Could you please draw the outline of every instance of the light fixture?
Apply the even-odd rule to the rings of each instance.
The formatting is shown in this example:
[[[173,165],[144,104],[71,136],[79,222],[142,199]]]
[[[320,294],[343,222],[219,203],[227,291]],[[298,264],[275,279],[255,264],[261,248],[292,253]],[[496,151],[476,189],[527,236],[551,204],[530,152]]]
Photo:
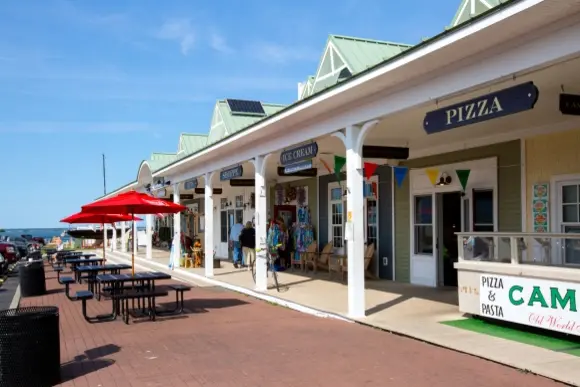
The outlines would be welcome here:
[[[446,186],[451,184],[452,180],[451,175],[450,177],[447,173],[443,173],[440,178],[436,185],[439,186]]]

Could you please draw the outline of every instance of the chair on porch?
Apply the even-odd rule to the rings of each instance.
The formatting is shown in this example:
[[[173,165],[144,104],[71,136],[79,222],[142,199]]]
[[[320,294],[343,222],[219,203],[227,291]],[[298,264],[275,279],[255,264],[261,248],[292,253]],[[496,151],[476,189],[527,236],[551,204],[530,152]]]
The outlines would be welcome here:
[[[375,246],[373,242],[366,247],[364,255],[364,265],[365,277],[371,279],[376,279],[376,277],[369,269],[370,264],[375,254]],[[345,256],[340,259],[341,264],[342,280],[345,281],[347,276],[348,270],[348,266],[347,257]]]
[[[316,247],[314,252],[307,254],[305,265],[306,269],[308,265],[312,266],[314,273],[316,273],[318,269],[328,269],[328,264],[329,256],[331,255],[333,246],[331,242],[328,242],[320,253],[316,252]],[[312,244],[316,246],[316,243]]]
[[[304,271],[309,264],[313,266],[313,260],[317,259],[316,258],[317,252],[317,241],[313,241],[307,248],[305,252],[295,253],[300,259],[292,261],[291,270],[294,271],[295,265],[300,265],[301,270]]]

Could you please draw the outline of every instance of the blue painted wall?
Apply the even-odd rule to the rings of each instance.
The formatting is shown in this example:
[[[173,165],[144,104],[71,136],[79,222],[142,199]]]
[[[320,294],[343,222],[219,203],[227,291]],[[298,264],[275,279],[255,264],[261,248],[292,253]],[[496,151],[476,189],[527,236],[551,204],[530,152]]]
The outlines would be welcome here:
[[[393,232],[392,223],[392,172],[390,167],[386,166],[380,166],[374,174],[379,176],[379,182],[378,186],[379,196],[378,223],[379,221],[379,250],[377,256],[379,267],[379,277],[385,279],[392,279],[392,264],[393,260],[392,251]],[[320,250],[328,243],[328,222],[329,224],[328,188],[328,184],[336,181],[336,175],[327,175],[319,177],[319,221],[318,240]],[[346,181],[346,173],[341,176],[342,181]],[[383,257],[387,257],[387,265],[384,266]]]

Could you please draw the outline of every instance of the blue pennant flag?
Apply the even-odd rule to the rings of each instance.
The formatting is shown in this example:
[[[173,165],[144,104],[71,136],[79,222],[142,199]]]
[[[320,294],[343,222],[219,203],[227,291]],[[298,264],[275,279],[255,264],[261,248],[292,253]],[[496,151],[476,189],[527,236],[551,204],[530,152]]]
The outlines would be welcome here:
[[[405,178],[408,171],[408,167],[397,166],[393,166],[394,176],[398,187],[401,187],[402,183]]]

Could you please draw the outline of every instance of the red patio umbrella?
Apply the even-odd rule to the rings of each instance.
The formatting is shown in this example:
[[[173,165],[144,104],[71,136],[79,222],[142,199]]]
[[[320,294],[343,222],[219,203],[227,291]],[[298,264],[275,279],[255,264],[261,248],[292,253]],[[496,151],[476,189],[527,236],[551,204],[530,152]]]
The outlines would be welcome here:
[[[86,213],[101,214],[115,213],[116,214],[129,214],[134,218],[134,213],[142,214],[177,213],[186,210],[185,206],[168,201],[152,197],[152,196],[134,191],[130,191],[110,198],[104,199],[82,206],[82,211]],[[135,243],[133,243],[132,250],[132,272],[134,275],[134,249]],[[134,220],[133,222],[133,231],[134,229]],[[136,238],[135,234],[132,238]]]
[[[63,223],[76,224],[102,224],[104,229],[104,224],[111,224],[117,222],[125,221],[129,221],[133,220],[133,216],[122,214],[96,214],[80,212],[59,220]],[[103,239],[103,257],[106,261],[105,241]],[[142,219],[136,218],[137,221]]]

